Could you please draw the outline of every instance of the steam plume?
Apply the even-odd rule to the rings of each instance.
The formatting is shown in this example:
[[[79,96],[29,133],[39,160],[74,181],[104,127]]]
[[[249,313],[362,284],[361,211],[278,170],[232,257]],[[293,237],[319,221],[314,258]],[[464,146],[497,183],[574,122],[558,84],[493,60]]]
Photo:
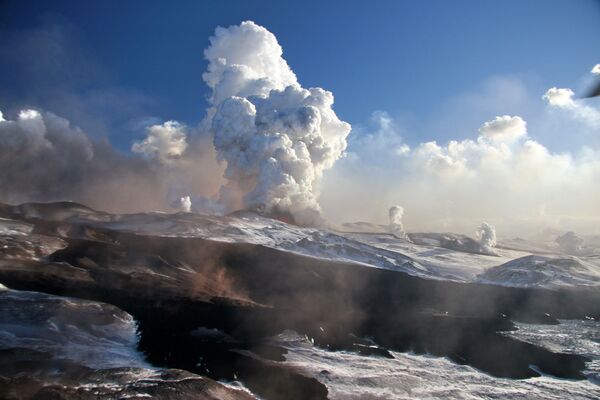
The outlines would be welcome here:
[[[279,213],[290,213],[296,221],[303,224],[319,223],[321,210],[317,201],[319,183],[324,170],[330,168],[346,149],[346,138],[351,129],[349,124],[339,120],[332,108],[334,99],[332,93],[320,88],[305,89],[300,86],[295,75],[282,57],[282,50],[273,34],[252,22],[246,21],[237,26],[218,28],[210,40],[211,44],[204,52],[209,63],[208,70],[202,77],[212,90],[211,105],[205,123],[210,126],[214,134],[214,144],[219,158],[227,162],[225,174],[228,183],[221,188],[220,200],[230,210],[241,208]]]
[[[491,225],[485,222],[483,222],[480,226],[476,232],[476,236],[479,241],[481,245],[485,250],[490,251],[495,247],[497,243],[496,238],[496,232],[494,226]]]
[[[192,204],[190,196],[184,196],[179,199],[178,206],[179,209],[184,212],[191,212]]]
[[[394,205],[389,210],[389,219],[390,231],[396,238],[403,239],[407,239],[407,236],[404,230],[402,219],[404,212],[404,208],[398,205]]]
[[[164,163],[168,163],[175,159],[183,154],[187,147],[185,128],[183,125],[175,121],[168,121],[160,125],[153,125],[146,128],[147,132],[147,136],[143,141],[135,142],[132,146],[132,151],[143,154],[149,157],[155,157]]]

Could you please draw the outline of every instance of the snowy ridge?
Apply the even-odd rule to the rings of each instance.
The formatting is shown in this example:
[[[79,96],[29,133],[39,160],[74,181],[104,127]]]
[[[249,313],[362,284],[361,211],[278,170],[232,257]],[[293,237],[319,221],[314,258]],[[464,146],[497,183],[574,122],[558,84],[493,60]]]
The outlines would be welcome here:
[[[445,358],[407,353],[390,352],[394,358],[363,356],[347,351],[330,351],[314,346],[309,339],[288,331],[275,338],[276,342],[285,346],[288,351],[285,364],[300,368],[326,385],[331,399],[357,400],[412,399],[557,399],[590,399],[600,397],[600,389],[598,385],[600,349],[597,343],[600,322],[563,321],[560,325],[539,325],[519,324],[519,330],[510,334],[529,342],[543,345],[551,342],[563,349],[584,350],[593,360],[588,366],[586,373],[588,380],[583,382],[544,376],[523,380],[497,378],[466,365],[459,365]],[[553,339],[556,333],[563,334]]]
[[[477,281],[485,283],[500,283],[504,285],[518,287],[530,287],[591,286],[597,286],[600,281],[600,271],[598,267],[573,256],[554,256],[528,255],[489,269],[478,277]]]
[[[381,232],[385,227],[366,223],[344,225],[342,229],[357,228],[354,232],[342,232],[331,229],[302,227],[251,212],[238,212],[225,216],[185,212],[173,214],[155,212],[117,215],[98,212],[73,203],[31,204],[16,206],[18,214],[26,217],[90,225],[108,229],[144,235],[171,237],[196,238],[221,242],[254,244],[315,258],[341,262],[346,262],[403,272],[416,276],[427,278],[511,286],[555,288],[569,286],[596,286],[600,284],[600,259],[597,253],[578,258],[560,255],[555,246],[517,239],[503,243],[493,250],[485,249],[476,241],[468,236],[449,233],[409,233],[409,240],[396,238],[389,233]],[[10,236],[27,235],[28,224],[3,219],[0,223],[0,239],[4,229]],[[373,227],[375,232],[366,232]]]
[[[159,236],[197,238],[230,243],[248,243],[283,250],[310,257],[342,262],[348,262],[405,272],[412,275],[433,278],[444,278],[436,269],[431,269],[408,256],[399,252],[376,248],[369,244],[329,231],[312,228],[300,227],[253,213],[245,212],[223,217],[200,214],[184,213],[173,214],[155,213],[120,215],[104,221],[90,221],[85,217],[76,218],[71,222],[84,222],[111,229],[143,234],[149,234]]]

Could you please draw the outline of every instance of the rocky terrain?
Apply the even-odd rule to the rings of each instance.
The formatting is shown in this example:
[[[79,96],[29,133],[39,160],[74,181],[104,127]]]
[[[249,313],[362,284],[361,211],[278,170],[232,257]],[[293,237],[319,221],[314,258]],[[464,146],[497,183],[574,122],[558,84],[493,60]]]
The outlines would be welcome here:
[[[295,355],[286,343],[273,339],[285,332],[294,332],[320,351],[364,357],[375,360],[396,360],[405,352],[446,358],[451,364],[468,366],[500,379],[525,379],[547,375],[575,380],[586,380],[590,355],[552,349],[509,335],[517,330],[517,323],[558,324],[560,319],[599,320],[600,291],[593,286],[521,287],[443,279],[439,268],[403,254],[328,231],[298,227],[252,214],[212,217],[188,213],[117,215],[102,213],[74,203],[0,205],[0,283],[11,289],[1,291],[0,346],[3,356],[0,362],[1,396],[8,398],[69,398],[117,397],[202,398],[324,399],[331,395],[327,381],[288,361]]]

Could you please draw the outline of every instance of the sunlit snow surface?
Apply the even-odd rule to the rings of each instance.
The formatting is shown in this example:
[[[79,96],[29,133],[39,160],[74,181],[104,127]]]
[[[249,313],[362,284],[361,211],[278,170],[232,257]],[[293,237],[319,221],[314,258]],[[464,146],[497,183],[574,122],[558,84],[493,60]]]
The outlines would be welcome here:
[[[300,368],[306,374],[314,377],[327,386],[331,399],[359,399],[363,400],[386,399],[559,399],[600,399],[600,321],[561,321],[560,325],[541,325],[519,324],[519,330],[509,335],[552,349],[586,355],[594,360],[587,364],[585,373],[589,380],[582,381],[559,379],[548,376],[519,380],[496,378],[471,367],[457,364],[445,358],[405,353],[391,352],[393,359],[361,355],[344,351],[332,352],[313,346],[309,338],[301,337],[292,332],[285,332],[274,339],[287,348],[286,364]]]
[[[255,244],[317,258],[343,262],[350,262],[375,267],[405,272],[414,276],[468,282],[479,282],[500,285],[525,287],[600,286],[600,257],[595,253],[580,258],[558,254],[552,246],[519,240],[508,241],[508,246],[494,249],[496,256],[481,254],[436,246],[436,234],[423,234],[428,237],[420,244],[398,239],[389,234],[381,233],[352,233],[323,229],[301,227],[247,212],[229,216],[215,216],[187,213],[169,214],[159,213],[95,216],[77,216],[72,222],[81,221],[112,229],[161,236],[200,238],[222,242]],[[540,258],[545,259],[545,268],[541,270]],[[494,274],[482,275],[495,266]],[[539,258],[527,258],[534,253]]]

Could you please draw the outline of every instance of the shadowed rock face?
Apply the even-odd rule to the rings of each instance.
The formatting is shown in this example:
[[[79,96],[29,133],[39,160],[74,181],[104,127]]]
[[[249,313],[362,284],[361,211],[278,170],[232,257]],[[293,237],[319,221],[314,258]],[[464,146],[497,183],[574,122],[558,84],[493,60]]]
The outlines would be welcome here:
[[[240,390],[233,390],[205,377],[177,369],[160,370],[152,367],[136,349],[138,340],[135,323],[130,315],[109,304],[32,292],[1,289],[0,294],[0,399],[108,399],[134,397],[209,399],[249,400],[255,398]]]
[[[266,339],[288,328],[307,335],[319,345],[333,350],[346,349],[365,354],[391,357],[387,350],[424,352],[447,357],[458,363],[471,365],[498,377],[523,378],[540,375],[529,367],[535,364],[542,372],[561,377],[579,379],[586,359],[582,356],[555,353],[505,336],[499,332],[515,329],[511,320],[547,323],[556,323],[556,318],[600,317],[600,294],[597,290],[559,291],[513,288],[422,279],[397,272],[312,258],[251,244],[214,242],[207,239],[142,235],[109,229],[93,223],[109,217],[82,206],[67,204],[0,206],[0,217],[30,223],[39,246],[52,249],[37,256],[5,258],[0,261],[0,282],[14,289],[33,290],[106,302],[117,306],[134,316],[139,323],[141,337],[139,348],[154,365],[185,370],[219,380],[240,380],[251,390],[266,399],[325,399],[328,391],[321,383],[279,363],[285,351],[268,344]],[[57,248],[46,244],[51,241],[65,243]]]

